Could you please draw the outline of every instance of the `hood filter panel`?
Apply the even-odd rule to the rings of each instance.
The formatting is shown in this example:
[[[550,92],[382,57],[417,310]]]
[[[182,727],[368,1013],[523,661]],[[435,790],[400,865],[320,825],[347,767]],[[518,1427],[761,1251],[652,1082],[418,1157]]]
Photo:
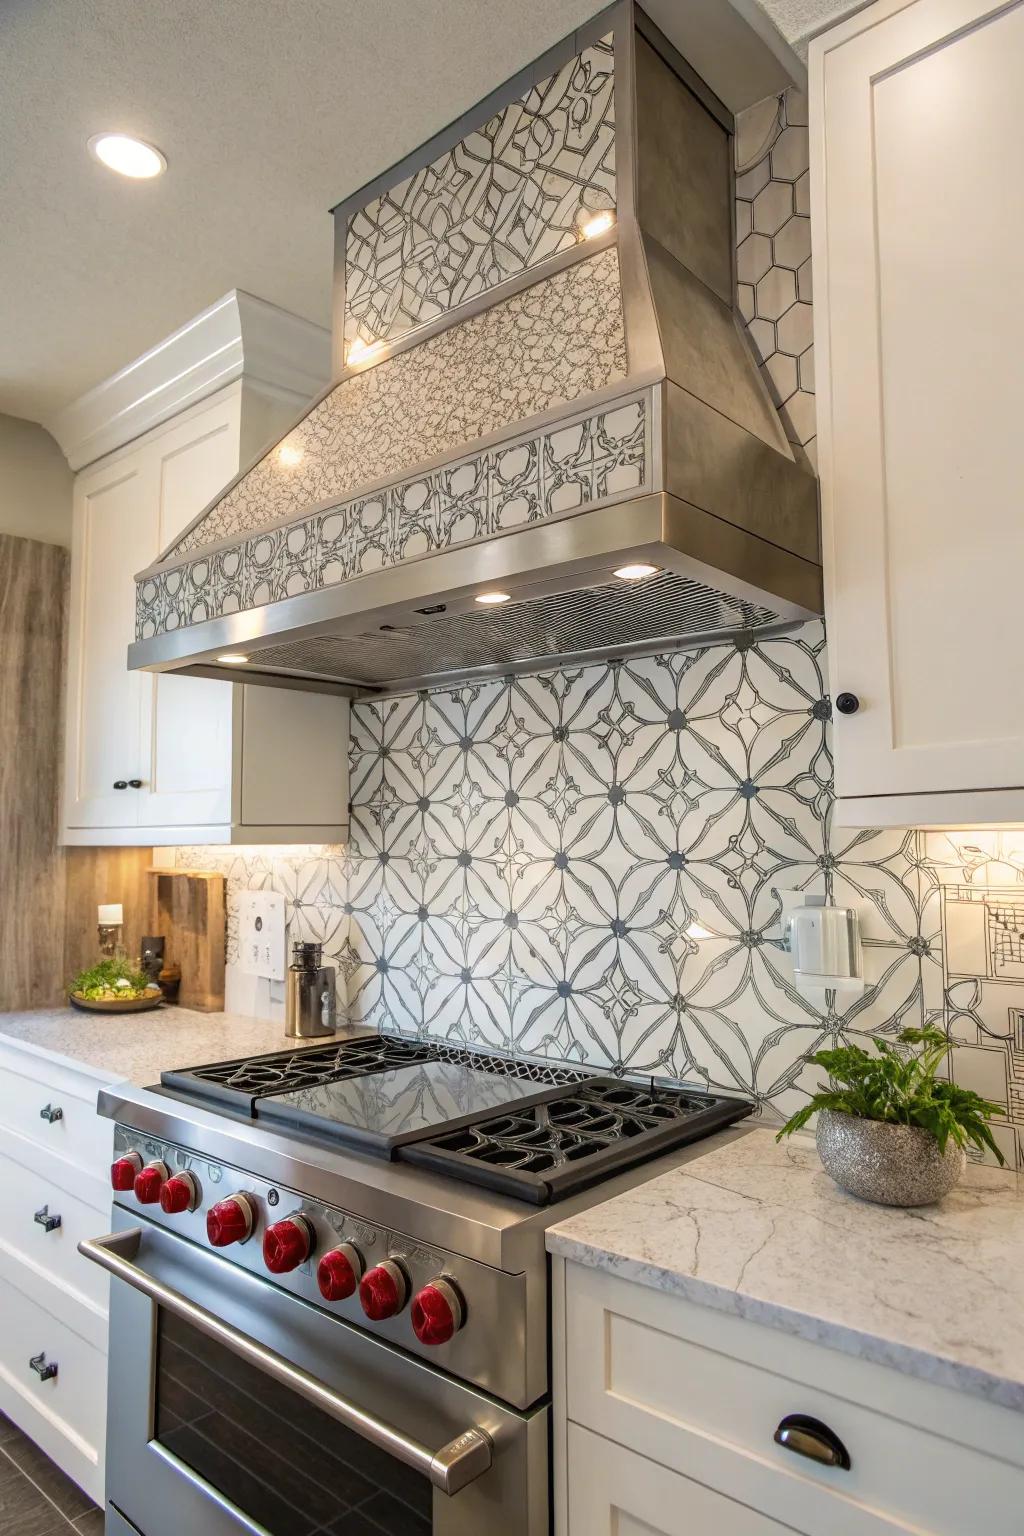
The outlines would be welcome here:
[[[565,656],[592,651],[605,651],[698,634],[721,634],[779,623],[781,615],[669,571],[636,583],[613,582],[535,598],[497,608],[437,616],[411,627],[379,628],[351,636],[322,635],[287,644],[248,648],[253,669],[319,676],[369,687],[402,686],[402,682],[528,662],[543,666]]]

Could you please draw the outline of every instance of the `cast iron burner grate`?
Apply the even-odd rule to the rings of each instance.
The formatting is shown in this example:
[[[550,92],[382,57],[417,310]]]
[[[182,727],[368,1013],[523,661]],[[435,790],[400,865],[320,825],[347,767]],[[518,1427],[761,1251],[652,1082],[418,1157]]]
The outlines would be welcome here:
[[[542,1205],[564,1199],[619,1171],[706,1136],[753,1113],[751,1103],[678,1088],[635,1085],[618,1079],[594,1078],[561,1096],[552,1096],[400,1148],[397,1155],[406,1161]]]
[[[442,1062],[471,1066],[474,1070],[498,1074],[549,1086],[571,1085],[585,1081],[585,1075],[566,1068],[550,1067],[437,1043],[406,1040],[397,1036],[376,1035],[299,1049],[162,1072],[161,1084],[164,1088],[202,1102],[252,1115],[260,1098],[423,1063]]]

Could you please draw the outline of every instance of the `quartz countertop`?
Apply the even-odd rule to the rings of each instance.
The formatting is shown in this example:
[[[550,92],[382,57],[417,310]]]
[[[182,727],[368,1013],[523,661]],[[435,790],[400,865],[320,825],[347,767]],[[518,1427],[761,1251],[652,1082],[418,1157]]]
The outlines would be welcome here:
[[[79,1068],[89,1068],[97,1079],[107,1083],[129,1080],[138,1086],[148,1086],[158,1082],[162,1070],[191,1066],[247,1055],[321,1044],[325,1041],[300,1041],[286,1037],[283,1024],[227,1013],[203,1013],[175,1006],[136,1014],[105,1014],[82,1012],[69,1007],[0,1013],[0,1042],[5,1038],[37,1055]]]
[[[931,1382],[964,1391],[1024,1413],[1024,1186],[1016,1174],[971,1164],[961,1185],[940,1204],[905,1211],[873,1205],[843,1193],[823,1171],[812,1140],[803,1136],[778,1145],[768,1130],[757,1130],[549,1229],[548,1249],[557,1255],[887,1366]]]

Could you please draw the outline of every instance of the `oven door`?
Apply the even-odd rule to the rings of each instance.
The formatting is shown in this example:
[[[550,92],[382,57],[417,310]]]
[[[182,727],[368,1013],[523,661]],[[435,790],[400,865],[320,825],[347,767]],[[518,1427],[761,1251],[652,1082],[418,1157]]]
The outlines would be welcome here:
[[[116,1207],[114,1233],[82,1244],[82,1252],[111,1272],[107,1466],[108,1531],[121,1516],[144,1536],[180,1536],[185,1531],[221,1536],[482,1536],[549,1536],[548,1406],[521,1414],[207,1251]]]

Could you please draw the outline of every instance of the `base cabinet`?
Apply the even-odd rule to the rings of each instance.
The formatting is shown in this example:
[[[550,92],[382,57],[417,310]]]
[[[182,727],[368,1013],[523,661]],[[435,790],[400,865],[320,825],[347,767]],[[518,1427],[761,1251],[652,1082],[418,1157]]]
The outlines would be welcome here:
[[[1020,1536],[1024,1493],[1024,1441],[1019,1414],[974,1397],[586,1266],[554,1260],[554,1471],[557,1536],[916,1536]],[[776,1442],[776,1432],[793,1414],[815,1419],[847,1452],[847,1464],[833,1465]]]
[[[781,1524],[717,1492],[674,1473],[632,1451],[612,1443],[572,1423],[568,1431],[569,1536],[787,1536],[796,1528]]]
[[[109,1230],[110,1194],[104,1174],[112,1154],[113,1126],[96,1114],[96,1098],[103,1079],[88,1069],[59,1064],[0,1039],[0,1407],[91,1499],[103,1504],[109,1283],[76,1252],[79,1239]]]

